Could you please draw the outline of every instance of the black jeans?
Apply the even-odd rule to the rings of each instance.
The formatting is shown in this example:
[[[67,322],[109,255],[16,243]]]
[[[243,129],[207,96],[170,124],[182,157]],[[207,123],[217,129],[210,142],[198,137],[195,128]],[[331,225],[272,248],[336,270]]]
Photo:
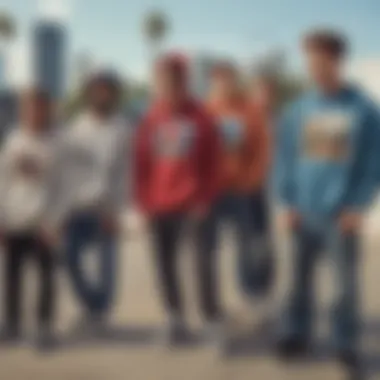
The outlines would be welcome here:
[[[161,282],[163,295],[166,308],[171,314],[183,316],[183,298],[181,292],[180,280],[181,276],[178,269],[178,260],[180,249],[181,236],[185,225],[188,219],[186,214],[164,214],[152,218],[151,225],[154,239],[156,263],[160,282]],[[214,320],[220,318],[221,314],[220,308],[218,303],[217,268],[215,251],[209,250],[206,251],[200,232],[202,228],[202,222],[195,225],[195,231],[196,274],[198,285],[198,290],[201,307],[203,313],[208,320]]]
[[[265,190],[260,190],[251,195],[250,200],[250,205],[252,216],[252,220],[253,224],[252,228],[254,232],[264,235],[268,233],[270,229],[270,211],[268,205],[268,196]]]
[[[23,234],[13,234],[5,237],[5,263],[4,267],[5,291],[4,299],[5,303],[5,318],[6,328],[15,331],[20,330],[22,291],[22,281],[24,277],[22,271],[28,258],[31,258],[38,266],[40,283],[40,287],[38,307],[38,323],[40,327],[49,326],[52,324],[55,297],[54,276],[54,255],[51,249],[45,244],[33,233],[27,233]]]

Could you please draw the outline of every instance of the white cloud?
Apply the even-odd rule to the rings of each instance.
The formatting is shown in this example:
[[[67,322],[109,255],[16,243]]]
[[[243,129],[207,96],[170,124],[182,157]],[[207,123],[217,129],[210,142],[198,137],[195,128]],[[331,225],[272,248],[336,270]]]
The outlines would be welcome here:
[[[380,57],[372,58],[362,59],[352,64],[348,71],[348,76],[361,85],[380,103]]]
[[[20,88],[31,84],[31,56],[30,45],[26,39],[20,38],[12,44],[9,48],[7,56],[7,60],[6,73],[7,81],[10,86]]]
[[[67,20],[70,16],[73,4],[73,0],[38,0],[38,13],[42,16],[51,19]]]

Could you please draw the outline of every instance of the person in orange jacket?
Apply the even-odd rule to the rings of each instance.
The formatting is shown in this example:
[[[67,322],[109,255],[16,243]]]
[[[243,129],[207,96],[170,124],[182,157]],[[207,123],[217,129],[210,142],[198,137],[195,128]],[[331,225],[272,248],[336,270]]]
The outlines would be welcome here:
[[[271,236],[271,201],[268,193],[268,189],[263,181],[261,187],[255,188],[250,197],[250,205],[254,232],[256,237],[256,245],[261,253],[261,269],[259,274],[258,285],[262,294],[268,294],[274,281],[275,270],[274,253],[275,248]],[[276,132],[274,128],[276,121],[278,110],[278,83],[275,73],[262,71],[263,72],[255,72],[250,81],[247,91],[247,99],[251,115],[255,119],[258,126],[265,129],[265,133],[269,139],[269,147],[273,146]],[[270,165],[272,160],[271,154],[267,154]],[[275,153],[270,149],[270,153]]]
[[[259,118],[252,114],[240,85],[240,80],[237,68],[231,62],[221,62],[212,69],[211,86],[211,91],[208,103],[209,110],[215,118],[223,145],[223,152],[220,164],[220,172],[222,185],[221,194],[214,208],[212,215],[204,227],[204,251],[215,250],[218,240],[218,232],[221,222],[227,219],[233,223],[237,233],[238,259],[238,277],[242,292],[250,299],[256,295],[257,279],[256,250],[253,249],[254,239],[250,201],[252,194],[261,191],[265,186],[270,160],[270,151],[268,131]]]

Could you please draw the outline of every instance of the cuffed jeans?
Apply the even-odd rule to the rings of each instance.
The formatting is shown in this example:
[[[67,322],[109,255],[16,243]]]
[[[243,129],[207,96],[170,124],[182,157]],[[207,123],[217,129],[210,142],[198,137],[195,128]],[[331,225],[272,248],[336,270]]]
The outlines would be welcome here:
[[[288,306],[285,314],[282,319],[282,334],[284,338],[307,340],[311,338],[314,313],[314,291],[313,287],[316,264],[320,251],[327,248],[329,257],[329,262],[332,267],[334,276],[334,288],[336,295],[331,314],[331,318],[335,348],[339,350],[352,349],[356,347],[359,331],[358,268],[358,237],[353,234],[342,234],[336,226],[327,224],[319,229],[304,225],[294,232],[294,252],[292,280],[290,289]]]
[[[66,241],[68,270],[74,289],[79,299],[84,305],[90,313],[103,313],[107,312],[112,303],[115,285],[116,251],[116,240],[114,236],[106,232],[102,229],[100,219],[96,214],[88,213],[83,213],[73,216],[68,224]],[[98,255],[99,265],[98,281],[94,283],[91,282],[83,266],[83,259],[86,247],[95,244],[97,249],[90,253]]]

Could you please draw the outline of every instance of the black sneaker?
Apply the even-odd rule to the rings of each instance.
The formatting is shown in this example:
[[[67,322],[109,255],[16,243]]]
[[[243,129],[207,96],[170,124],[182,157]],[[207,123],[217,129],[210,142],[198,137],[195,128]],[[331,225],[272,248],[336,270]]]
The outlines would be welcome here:
[[[228,336],[228,330],[223,320],[215,320],[213,321],[208,321],[205,326],[203,334],[203,340],[206,344],[210,344],[214,346],[222,357],[229,356],[230,352],[230,342]]]
[[[192,342],[192,336],[188,328],[186,323],[181,319],[173,319],[169,321],[169,322],[165,332],[165,340],[168,346],[186,346]]]
[[[21,339],[21,333],[18,329],[14,328],[7,328],[0,332],[0,345],[11,345],[15,344],[20,343]]]
[[[353,350],[341,350],[338,354],[338,359],[347,372],[349,380],[360,380],[364,378],[362,370],[359,356],[357,352]]]
[[[204,327],[203,335],[205,343],[209,343],[213,344],[219,342],[221,337],[224,336],[224,324],[222,321],[218,320],[207,321]]]
[[[107,319],[105,314],[101,313],[85,313],[78,318],[74,323],[71,329],[71,334],[75,336],[82,336],[87,337],[100,336],[104,335],[107,325]]]
[[[301,357],[306,356],[309,352],[310,346],[308,341],[303,339],[293,338],[288,338],[279,341],[277,345],[277,352],[279,357],[284,360]]]
[[[36,340],[36,347],[39,351],[43,352],[47,352],[51,351],[57,347],[57,343],[58,343],[55,335],[51,329],[49,328],[44,327],[39,329]]]

